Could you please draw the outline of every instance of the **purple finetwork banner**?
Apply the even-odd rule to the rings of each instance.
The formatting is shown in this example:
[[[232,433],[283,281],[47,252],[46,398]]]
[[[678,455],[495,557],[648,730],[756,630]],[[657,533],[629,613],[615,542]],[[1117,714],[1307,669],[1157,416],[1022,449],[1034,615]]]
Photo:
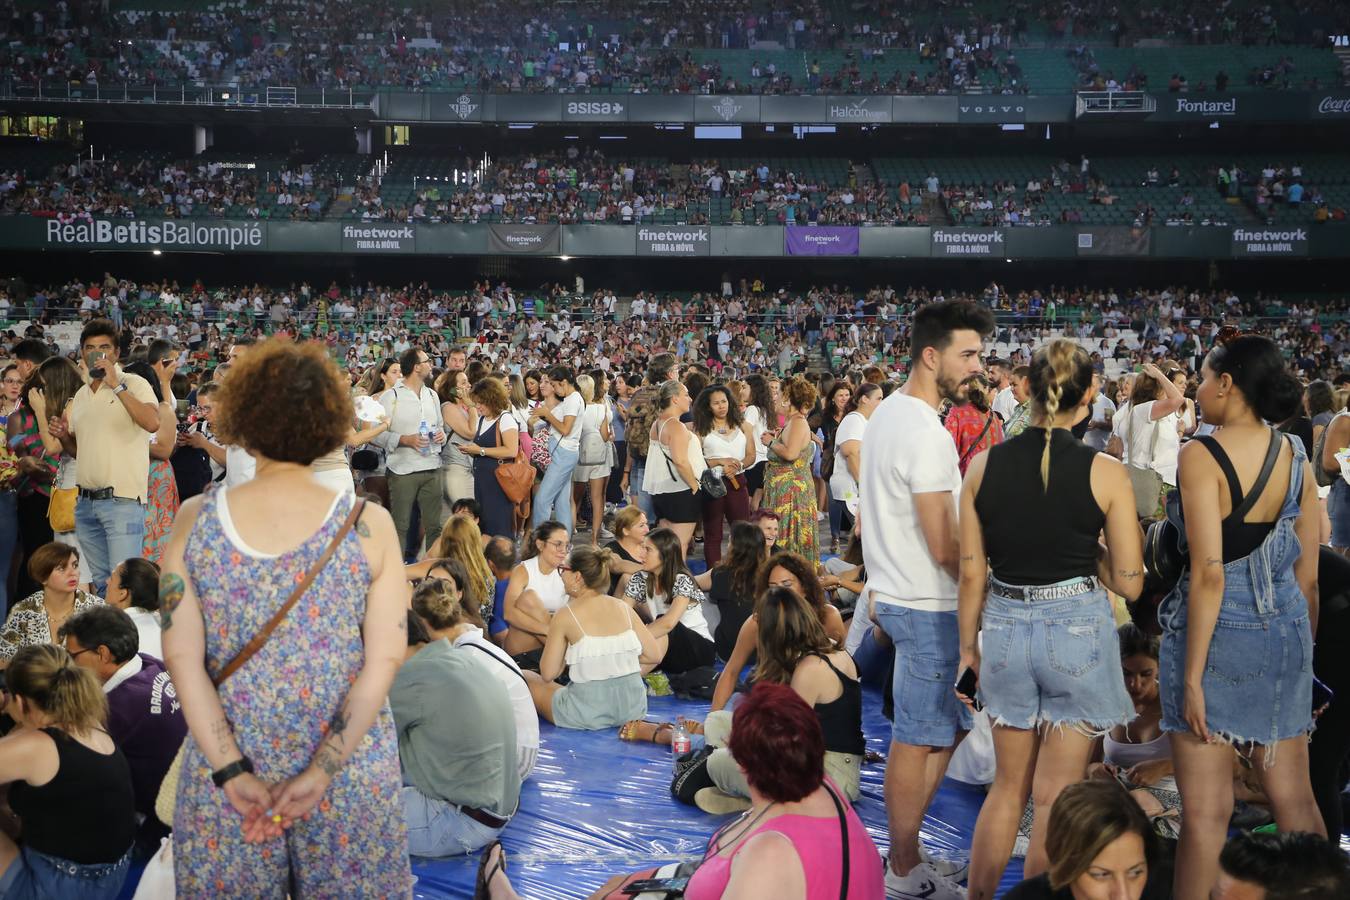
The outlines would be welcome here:
[[[833,256],[838,255],[857,256],[859,252],[859,228],[849,226],[789,226],[784,229],[786,254],[793,256]]]

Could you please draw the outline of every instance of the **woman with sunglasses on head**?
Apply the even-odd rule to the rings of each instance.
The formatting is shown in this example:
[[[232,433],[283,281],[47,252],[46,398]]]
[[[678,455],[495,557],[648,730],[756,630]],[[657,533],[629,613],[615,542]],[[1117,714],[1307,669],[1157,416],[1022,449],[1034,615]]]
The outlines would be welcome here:
[[[566,604],[568,595],[560,570],[571,549],[570,536],[562,524],[556,521],[547,521],[536,527],[531,535],[521,562],[513,569],[503,601],[503,617],[509,626],[503,649],[514,656],[542,650],[554,614]]]
[[[1181,451],[1178,472],[1180,495],[1174,523],[1184,531],[1190,564],[1160,608],[1162,729],[1171,734],[1176,776],[1185,809],[1178,850],[1175,891],[1179,900],[1207,898],[1219,874],[1217,862],[1234,804],[1230,762],[1233,746],[1251,758],[1281,830],[1326,833],[1310,784],[1307,736],[1312,729],[1312,639],[1318,609],[1317,542],[1319,528],[1316,486],[1301,442],[1280,435],[1265,423],[1285,421],[1298,406],[1302,391],[1274,342],[1261,336],[1241,335],[1219,344],[1205,358],[1197,400],[1205,420],[1221,428],[1214,436],[1192,440]]]
[[[720,466],[723,471],[722,481],[727,490],[723,497],[713,498],[703,493],[704,557],[709,569],[715,568],[721,558],[724,520],[729,526],[749,517],[749,499],[744,472],[755,463],[752,429],[744,420],[729,388],[720,384],[712,384],[699,393],[693,405],[693,430],[701,439],[705,459],[710,466]]]
[[[605,593],[609,580],[610,550],[584,546],[574,549],[559,568],[569,599],[550,623],[538,673],[524,672],[539,713],[559,727],[587,730],[610,728],[647,715],[647,690],[641,672],[660,661],[662,649],[631,607]],[[567,666],[570,682],[565,688],[554,681]]]
[[[661,526],[678,535],[682,556],[686,555],[698,522],[702,519],[701,477],[708,467],[699,437],[683,423],[682,417],[690,411],[692,401],[688,389],[680,381],[669,381],[659,386],[654,403],[657,414],[649,430],[650,438],[647,463],[645,468],[643,490],[650,494]]]

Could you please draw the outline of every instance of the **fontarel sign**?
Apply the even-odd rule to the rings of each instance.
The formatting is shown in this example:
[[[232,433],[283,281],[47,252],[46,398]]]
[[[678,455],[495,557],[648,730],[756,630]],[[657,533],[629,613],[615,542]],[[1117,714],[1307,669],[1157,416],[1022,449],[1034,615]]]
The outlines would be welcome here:
[[[975,256],[992,257],[1004,255],[1005,236],[1002,231],[994,229],[956,228],[933,228],[931,235],[931,251],[933,256]]]
[[[174,249],[179,250],[215,251],[260,250],[265,248],[265,231],[262,223],[206,223],[194,221],[92,220],[65,223],[52,219],[45,223],[45,244],[50,247],[84,248],[94,246],[128,250]]]
[[[673,256],[686,257],[711,255],[711,229],[707,226],[687,226],[638,226],[636,232],[636,255],[641,256]]]
[[[412,253],[416,252],[415,230],[412,225],[366,224],[353,225],[349,224],[342,227],[342,248],[344,252],[361,253],[371,252],[392,253]]]
[[[1255,228],[1235,227],[1232,232],[1231,254],[1235,257],[1306,256],[1310,250],[1307,230],[1301,227],[1281,228]]]

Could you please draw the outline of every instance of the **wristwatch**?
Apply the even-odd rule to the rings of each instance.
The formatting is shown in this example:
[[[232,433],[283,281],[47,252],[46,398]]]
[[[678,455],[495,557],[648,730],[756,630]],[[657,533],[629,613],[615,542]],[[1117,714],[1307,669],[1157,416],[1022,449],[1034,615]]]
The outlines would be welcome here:
[[[218,787],[223,787],[227,782],[241,774],[254,772],[254,767],[251,761],[245,756],[241,756],[241,758],[212,773],[211,777],[214,784]]]
[[[120,383],[111,389],[114,395],[119,395],[124,392],[128,390],[128,385],[124,383]]]

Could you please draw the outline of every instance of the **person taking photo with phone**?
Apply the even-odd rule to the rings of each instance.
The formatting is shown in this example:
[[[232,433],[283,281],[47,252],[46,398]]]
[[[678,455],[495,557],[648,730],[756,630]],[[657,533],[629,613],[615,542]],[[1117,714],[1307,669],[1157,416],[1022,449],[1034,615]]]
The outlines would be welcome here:
[[[95,593],[102,593],[114,564],[142,554],[150,465],[147,435],[161,430],[160,403],[147,379],[124,371],[118,363],[120,349],[119,332],[109,319],[93,319],[83,328],[80,341],[81,353],[91,380],[77,391],[66,412],[52,421],[50,431],[75,458],[77,493],[75,515],[76,535],[89,567]]]

